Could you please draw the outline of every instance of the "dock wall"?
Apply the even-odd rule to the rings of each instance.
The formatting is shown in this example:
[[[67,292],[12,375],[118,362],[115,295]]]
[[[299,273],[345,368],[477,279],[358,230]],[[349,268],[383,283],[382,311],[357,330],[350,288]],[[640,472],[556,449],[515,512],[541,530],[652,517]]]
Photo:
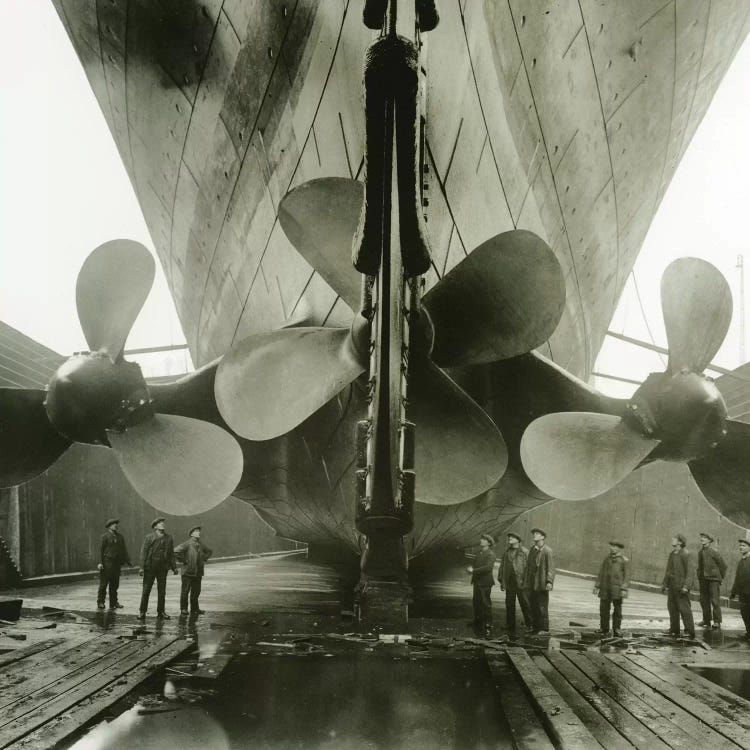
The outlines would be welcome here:
[[[171,516],[155,510],[134,491],[120,469],[113,454],[108,449],[74,444],[49,471],[22,487],[0,490],[0,536],[13,551],[16,564],[24,578],[90,570],[97,566],[100,540],[106,519],[117,516],[133,563],[137,564],[140,547],[154,517],[165,516],[167,529],[178,543],[187,538],[189,529],[195,525],[203,525],[203,539],[216,556],[226,557],[294,548],[294,544],[276,537],[272,529],[260,519],[251,506],[232,497],[208,512],[191,516]]]

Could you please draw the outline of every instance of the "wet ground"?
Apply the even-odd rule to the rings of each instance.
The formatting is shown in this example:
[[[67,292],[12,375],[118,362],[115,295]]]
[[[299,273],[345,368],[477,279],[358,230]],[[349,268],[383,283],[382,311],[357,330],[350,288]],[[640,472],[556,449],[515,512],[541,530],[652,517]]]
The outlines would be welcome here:
[[[692,671],[719,686],[727,689],[739,696],[750,701],[750,668],[738,668],[729,666],[725,667],[716,667],[692,666]]]
[[[419,591],[410,611],[410,622],[398,639],[357,625],[351,616],[350,572],[296,558],[264,558],[208,566],[201,601],[205,616],[158,620],[150,614],[144,625],[135,619],[141,580],[131,575],[123,579],[119,595],[126,608],[116,612],[92,610],[97,585],[94,580],[22,590],[26,612],[38,612],[42,606],[62,607],[90,619],[103,633],[130,627],[142,635],[163,633],[187,638],[195,648],[165,670],[159,672],[70,737],[61,747],[83,750],[130,748],[265,748],[269,750],[369,748],[468,748],[513,747],[506,718],[499,709],[487,658],[481,647],[471,642],[471,589],[461,570],[450,571]],[[511,647],[521,647],[531,654],[592,648],[601,653],[638,649],[668,651],[672,647],[657,634],[668,626],[665,596],[634,590],[625,604],[624,630],[636,636],[625,643],[600,643],[592,630],[598,626],[598,599],[592,594],[591,581],[559,575],[550,602],[552,638],[519,637],[510,641],[501,633],[504,616],[501,591],[494,589],[495,636]],[[715,663],[719,654],[750,659],[750,646],[739,638],[741,620],[735,611],[727,613],[723,631],[705,631],[699,644],[680,643],[680,651],[705,678],[748,698],[750,671]],[[166,610],[177,613],[178,578],[169,577]]]

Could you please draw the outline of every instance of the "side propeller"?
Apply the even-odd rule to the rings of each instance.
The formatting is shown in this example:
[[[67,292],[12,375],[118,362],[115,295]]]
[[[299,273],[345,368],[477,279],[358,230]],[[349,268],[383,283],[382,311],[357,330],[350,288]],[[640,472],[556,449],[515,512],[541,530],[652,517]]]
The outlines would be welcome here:
[[[727,419],[727,408],[718,388],[703,373],[722,344],[731,321],[732,303],[730,288],[721,273],[711,264],[698,258],[681,258],[669,264],[661,280],[661,299],[669,347],[667,372],[650,374],[627,404],[625,417],[581,412],[552,413],[538,418],[527,427],[521,442],[521,459],[527,475],[542,491],[562,500],[582,500],[601,495],[643,463],[655,460],[686,462],[703,494],[729,519],[746,525],[750,519],[750,425]]]
[[[522,354],[542,344],[555,330],[564,308],[565,290],[561,269],[550,247],[530,231],[516,230],[489,238],[438,282],[424,297],[420,325],[413,325],[411,335],[423,337],[415,349],[424,356],[412,357],[409,402],[418,426],[416,460],[419,472],[417,500],[431,504],[456,504],[475,497],[493,486],[505,472],[508,459],[506,446],[495,424],[471,398],[439,368],[489,362]],[[368,368],[369,323],[360,313],[351,329],[300,328],[250,336],[224,357],[216,375],[216,399],[223,418],[234,432],[256,441],[278,437],[301,423]],[[361,303],[362,276],[351,265],[351,250],[364,199],[363,185],[349,178],[326,178],[310,181],[290,191],[279,204],[279,221],[291,243],[345,302],[356,311]]]
[[[152,286],[155,271],[154,262],[146,247],[129,240],[113,240],[96,248],[84,263],[77,280],[76,299],[79,318],[90,352],[76,354],[65,362],[52,377],[46,391],[1,389],[0,399],[0,485],[8,486],[24,482],[45,471],[73,442],[110,446],[130,483],[145,500],[158,509],[174,515],[188,515],[211,509],[231,494],[241,477],[243,465],[242,451],[232,435],[214,424],[181,416],[157,414],[139,366],[123,359],[122,352],[128,335]]]

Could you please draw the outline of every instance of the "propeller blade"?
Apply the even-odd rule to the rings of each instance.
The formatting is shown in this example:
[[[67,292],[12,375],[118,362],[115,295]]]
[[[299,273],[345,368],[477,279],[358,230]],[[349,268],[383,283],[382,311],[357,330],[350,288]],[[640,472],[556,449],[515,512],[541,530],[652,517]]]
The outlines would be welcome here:
[[[146,299],[153,283],[155,272],[154,260],[148,250],[140,243],[124,239],[118,239],[100,245],[88,256],[79,273],[76,288],[76,299],[78,315],[89,349],[93,352],[104,351],[113,362],[117,360],[124,346],[130,330]]]
[[[361,276],[353,267],[351,258],[353,238],[359,222],[364,196],[364,185],[356,180],[336,177],[314,179],[295,188],[285,195],[278,208],[279,221],[289,241],[313,268],[354,311],[359,311],[361,304]]]
[[[122,432],[106,431],[110,444],[124,473],[136,491],[150,504],[159,510],[174,515],[191,515],[207,511],[221,503],[235,490],[243,471],[243,457],[239,444],[230,434],[221,428],[203,421],[179,416],[158,414]]]
[[[364,369],[355,350],[349,330],[336,328],[291,328],[253,335],[232,349],[222,360],[218,368],[215,385],[216,403],[223,418],[234,432],[246,438],[258,441],[271,439],[287,433],[323,406],[360,375]]]
[[[730,289],[724,277],[712,264],[697,258],[681,258],[672,262],[664,272],[661,282],[661,299],[669,352],[668,372],[675,374],[686,368],[690,371],[700,373],[708,366],[725,339],[732,316],[732,299]]]
[[[454,505],[476,497],[494,486],[504,474],[507,466],[508,455],[502,436],[489,415],[460,388],[454,381],[428,360],[422,365],[413,367],[409,383],[409,418],[416,423],[416,499],[422,503],[436,505]]]
[[[655,447],[659,441],[642,436],[619,417],[607,414],[583,412],[564,412],[545,415],[533,421],[526,430],[520,443],[520,456],[525,471],[529,478],[539,489],[553,497],[564,500],[584,500],[600,495],[616,485],[638,466]]]
[[[44,407],[45,391],[36,389],[0,388],[0,487],[9,487],[25,483],[47,470],[62,454],[71,445],[69,441],[58,433],[50,423]]]
[[[703,458],[688,462],[689,468],[696,483],[705,497],[720,513],[731,521],[746,528],[750,528],[750,425],[743,422],[727,420],[726,425],[727,433],[710,453]]]
[[[565,284],[561,268],[553,252],[541,238],[527,230],[513,230],[495,236],[479,246],[426,293],[423,302],[434,325],[435,337],[432,358],[440,366],[476,364],[510,358],[530,351],[544,342],[555,330],[562,314],[565,301]]]

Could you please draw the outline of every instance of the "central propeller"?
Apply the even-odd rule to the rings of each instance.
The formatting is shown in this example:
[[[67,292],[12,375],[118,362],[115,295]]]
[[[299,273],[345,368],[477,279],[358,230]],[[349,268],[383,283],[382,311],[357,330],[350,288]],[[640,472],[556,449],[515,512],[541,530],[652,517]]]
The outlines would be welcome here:
[[[417,424],[416,459],[418,473],[417,500],[432,504],[454,504],[473,498],[496,484],[507,466],[507,451],[503,438],[490,418],[440,367],[479,364],[516,356],[537,347],[552,334],[562,314],[565,292],[561,269],[550,247],[530,231],[515,230],[488,239],[439,281],[423,298],[420,318],[412,327],[412,336],[419,336],[410,365],[409,409]],[[369,320],[358,313],[351,329],[299,328],[252,335],[226,355],[219,366],[215,383],[216,401],[223,418],[236,433],[254,440],[269,440],[299,425],[368,368]],[[309,181],[286,194],[279,207],[279,221],[291,243],[345,302],[353,309],[361,309],[362,276],[351,266],[352,245],[364,199],[363,185],[349,178],[326,178]]]
[[[663,373],[651,373],[629,401],[624,416],[578,412],[553,413],[540,417],[530,424],[521,440],[521,460],[530,479],[545,493],[562,500],[580,500],[596,497],[616,485],[642,463],[657,460],[686,462],[703,494],[729,519],[748,526],[750,517],[750,425],[727,419],[727,408],[717,386],[703,374],[725,338],[732,315],[731,292],[722,274],[710,263],[696,258],[682,258],[670,263],[661,280],[661,297],[669,350],[668,369]]]
[[[139,366],[123,359],[122,352],[128,335],[152,286],[155,271],[152,256],[144,246],[130,240],[115,240],[100,246],[88,256],[79,274],[76,289],[78,315],[90,352],[75,354],[54,373],[46,391],[0,390],[0,480],[4,486],[22,483],[44,471],[74,442],[110,446],[130,482],[143,498],[159,510],[179,516],[209,510],[230,495],[240,479],[243,466],[242,451],[233,436],[217,425],[181,416],[157,414]]]

